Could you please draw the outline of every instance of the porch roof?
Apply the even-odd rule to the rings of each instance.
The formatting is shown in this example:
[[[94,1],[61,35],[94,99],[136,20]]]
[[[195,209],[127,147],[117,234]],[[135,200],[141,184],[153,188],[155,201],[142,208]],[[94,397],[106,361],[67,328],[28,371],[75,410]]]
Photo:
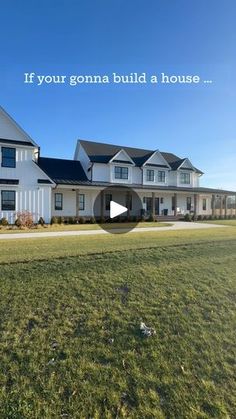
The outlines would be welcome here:
[[[114,187],[125,188],[129,187],[133,189],[145,190],[150,191],[167,191],[176,193],[177,192],[186,192],[206,194],[216,194],[220,195],[224,194],[231,195],[236,195],[236,191],[232,191],[220,189],[216,189],[203,187],[188,187],[166,186],[156,186],[136,184],[124,184],[105,182],[92,181],[86,180],[88,181],[81,181],[75,182],[77,181],[69,182],[71,181],[63,182],[58,182],[59,186],[68,185],[74,186],[95,187],[105,188],[110,187]]]

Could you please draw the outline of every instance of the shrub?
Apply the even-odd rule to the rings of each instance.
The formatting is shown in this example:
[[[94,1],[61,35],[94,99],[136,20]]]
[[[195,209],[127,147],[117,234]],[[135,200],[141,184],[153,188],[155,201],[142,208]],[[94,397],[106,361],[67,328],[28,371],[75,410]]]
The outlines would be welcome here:
[[[3,226],[7,226],[9,224],[7,219],[4,217],[0,220],[0,224]]]
[[[184,221],[190,222],[192,219],[192,218],[191,214],[187,213],[184,215]]]
[[[56,224],[57,224],[58,220],[56,216],[52,216],[51,219],[51,225]]]
[[[91,224],[95,224],[96,222],[95,218],[93,217],[92,216],[89,220],[90,225]]]
[[[40,217],[38,221],[38,224],[42,226],[44,226],[45,222],[43,217]]]
[[[209,215],[208,218],[208,220],[213,220],[213,216],[211,215]]]
[[[19,228],[22,226],[21,221],[18,217],[15,221],[15,226],[17,226]]]
[[[20,227],[31,228],[34,224],[33,218],[33,214],[28,211],[24,211],[20,212],[17,212],[17,220],[16,220]]]
[[[79,217],[79,224],[85,224],[86,221],[84,217]]]
[[[200,221],[202,220],[202,215],[198,215],[197,220]]]
[[[147,219],[148,222],[154,222],[154,218],[152,214],[151,213]]]

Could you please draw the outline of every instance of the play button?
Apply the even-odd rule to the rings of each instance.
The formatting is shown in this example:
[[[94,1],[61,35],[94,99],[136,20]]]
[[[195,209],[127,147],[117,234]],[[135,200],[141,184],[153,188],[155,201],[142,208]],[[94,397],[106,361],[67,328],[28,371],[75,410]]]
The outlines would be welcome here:
[[[136,227],[142,217],[143,211],[143,205],[142,200],[136,191],[126,185],[122,185],[111,185],[102,189],[97,194],[93,206],[93,214],[94,220],[98,223],[101,228],[107,232],[115,234],[126,233]]]
[[[126,206],[121,205],[114,201],[110,201],[110,217],[111,219],[120,215],[128,211],[128,208],[124,207]]]

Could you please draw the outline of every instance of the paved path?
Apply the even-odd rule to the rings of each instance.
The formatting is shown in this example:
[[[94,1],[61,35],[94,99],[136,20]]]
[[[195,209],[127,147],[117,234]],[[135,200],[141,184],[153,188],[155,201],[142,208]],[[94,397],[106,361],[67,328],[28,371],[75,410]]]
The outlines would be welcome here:
[[[108,232],[101,229],[101,230],[64,231],[52,232],[46,232],[24,233],[12,233],[0,234],[0,240],[7,239],[16,239],[37,238],[54,237],[77,236],[97,235],[106,234],[111,234]],[[157,227],[151,227],[135,228],[129,232],[131,233],[142,232],[142,233],[149,232],[158,232],[167,231],[186,230],[203,229],[220,228],[228,228],[224,225],[190,222],[184,222],[178,221],[176,222],[171,222],[172,224],[171,226]],[[114,229],[112,235],[114,232],[118,234],[127,232],[125,228],[121,228],[117,229]]]

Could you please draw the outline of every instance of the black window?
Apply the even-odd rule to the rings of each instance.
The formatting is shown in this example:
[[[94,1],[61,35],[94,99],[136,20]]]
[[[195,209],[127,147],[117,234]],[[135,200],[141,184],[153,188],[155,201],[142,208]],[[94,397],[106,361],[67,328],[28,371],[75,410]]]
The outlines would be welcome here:
[[[183,184],[190,184],[190,173],[180,172],[180,183]]]
[[[165,182],[165,171],[158,171],[158,182],[162,183]]]
[[[203,198],[202,203],[202,209],[205,211],[206,210],[207,202],[206,198]]]
[[[187,197],[187,210],[190,211],[191,211],[191,197]]]
[[[110,211],[110,201],[112,201],[112,194],[106,194],[105,197],[105,207],[106,211]]]
[[[85,208],[85,195],[83,194],[79,194],[79,210],[84,210]]]
[[[126,207],[129,208],[127,209],[131,211],[132,209],[132,196],[131,194],[127,194],[126,197]]]
[[[152,208],[152,198],[150,197],[144,197],[143,200],[144,204],[146,204],[146,210],[147,212],[151,212]]]
[[[15,148],[3,147],[2,148],[2,167],[16,168],[16,152]]]
[[[175,209],[175,205],[176,201],[175,196],[172,196],[172,211],[176,210]]]
[[[55,193],[55,210],[62,210],[63,208],[63,194],[61,193]]]
[[[148,181],[152,181],[153,183],[154,179],[154,170],[148,169],[147,168],[146,175],[146,180]]]
[[[128,167],[115,166],[115,178],[118,179],[128,179]]]
[[[15,211],[15,191],[2,191],[1,194],[1,205],[2,211],[6,211],[10,210],[11,211]]]

